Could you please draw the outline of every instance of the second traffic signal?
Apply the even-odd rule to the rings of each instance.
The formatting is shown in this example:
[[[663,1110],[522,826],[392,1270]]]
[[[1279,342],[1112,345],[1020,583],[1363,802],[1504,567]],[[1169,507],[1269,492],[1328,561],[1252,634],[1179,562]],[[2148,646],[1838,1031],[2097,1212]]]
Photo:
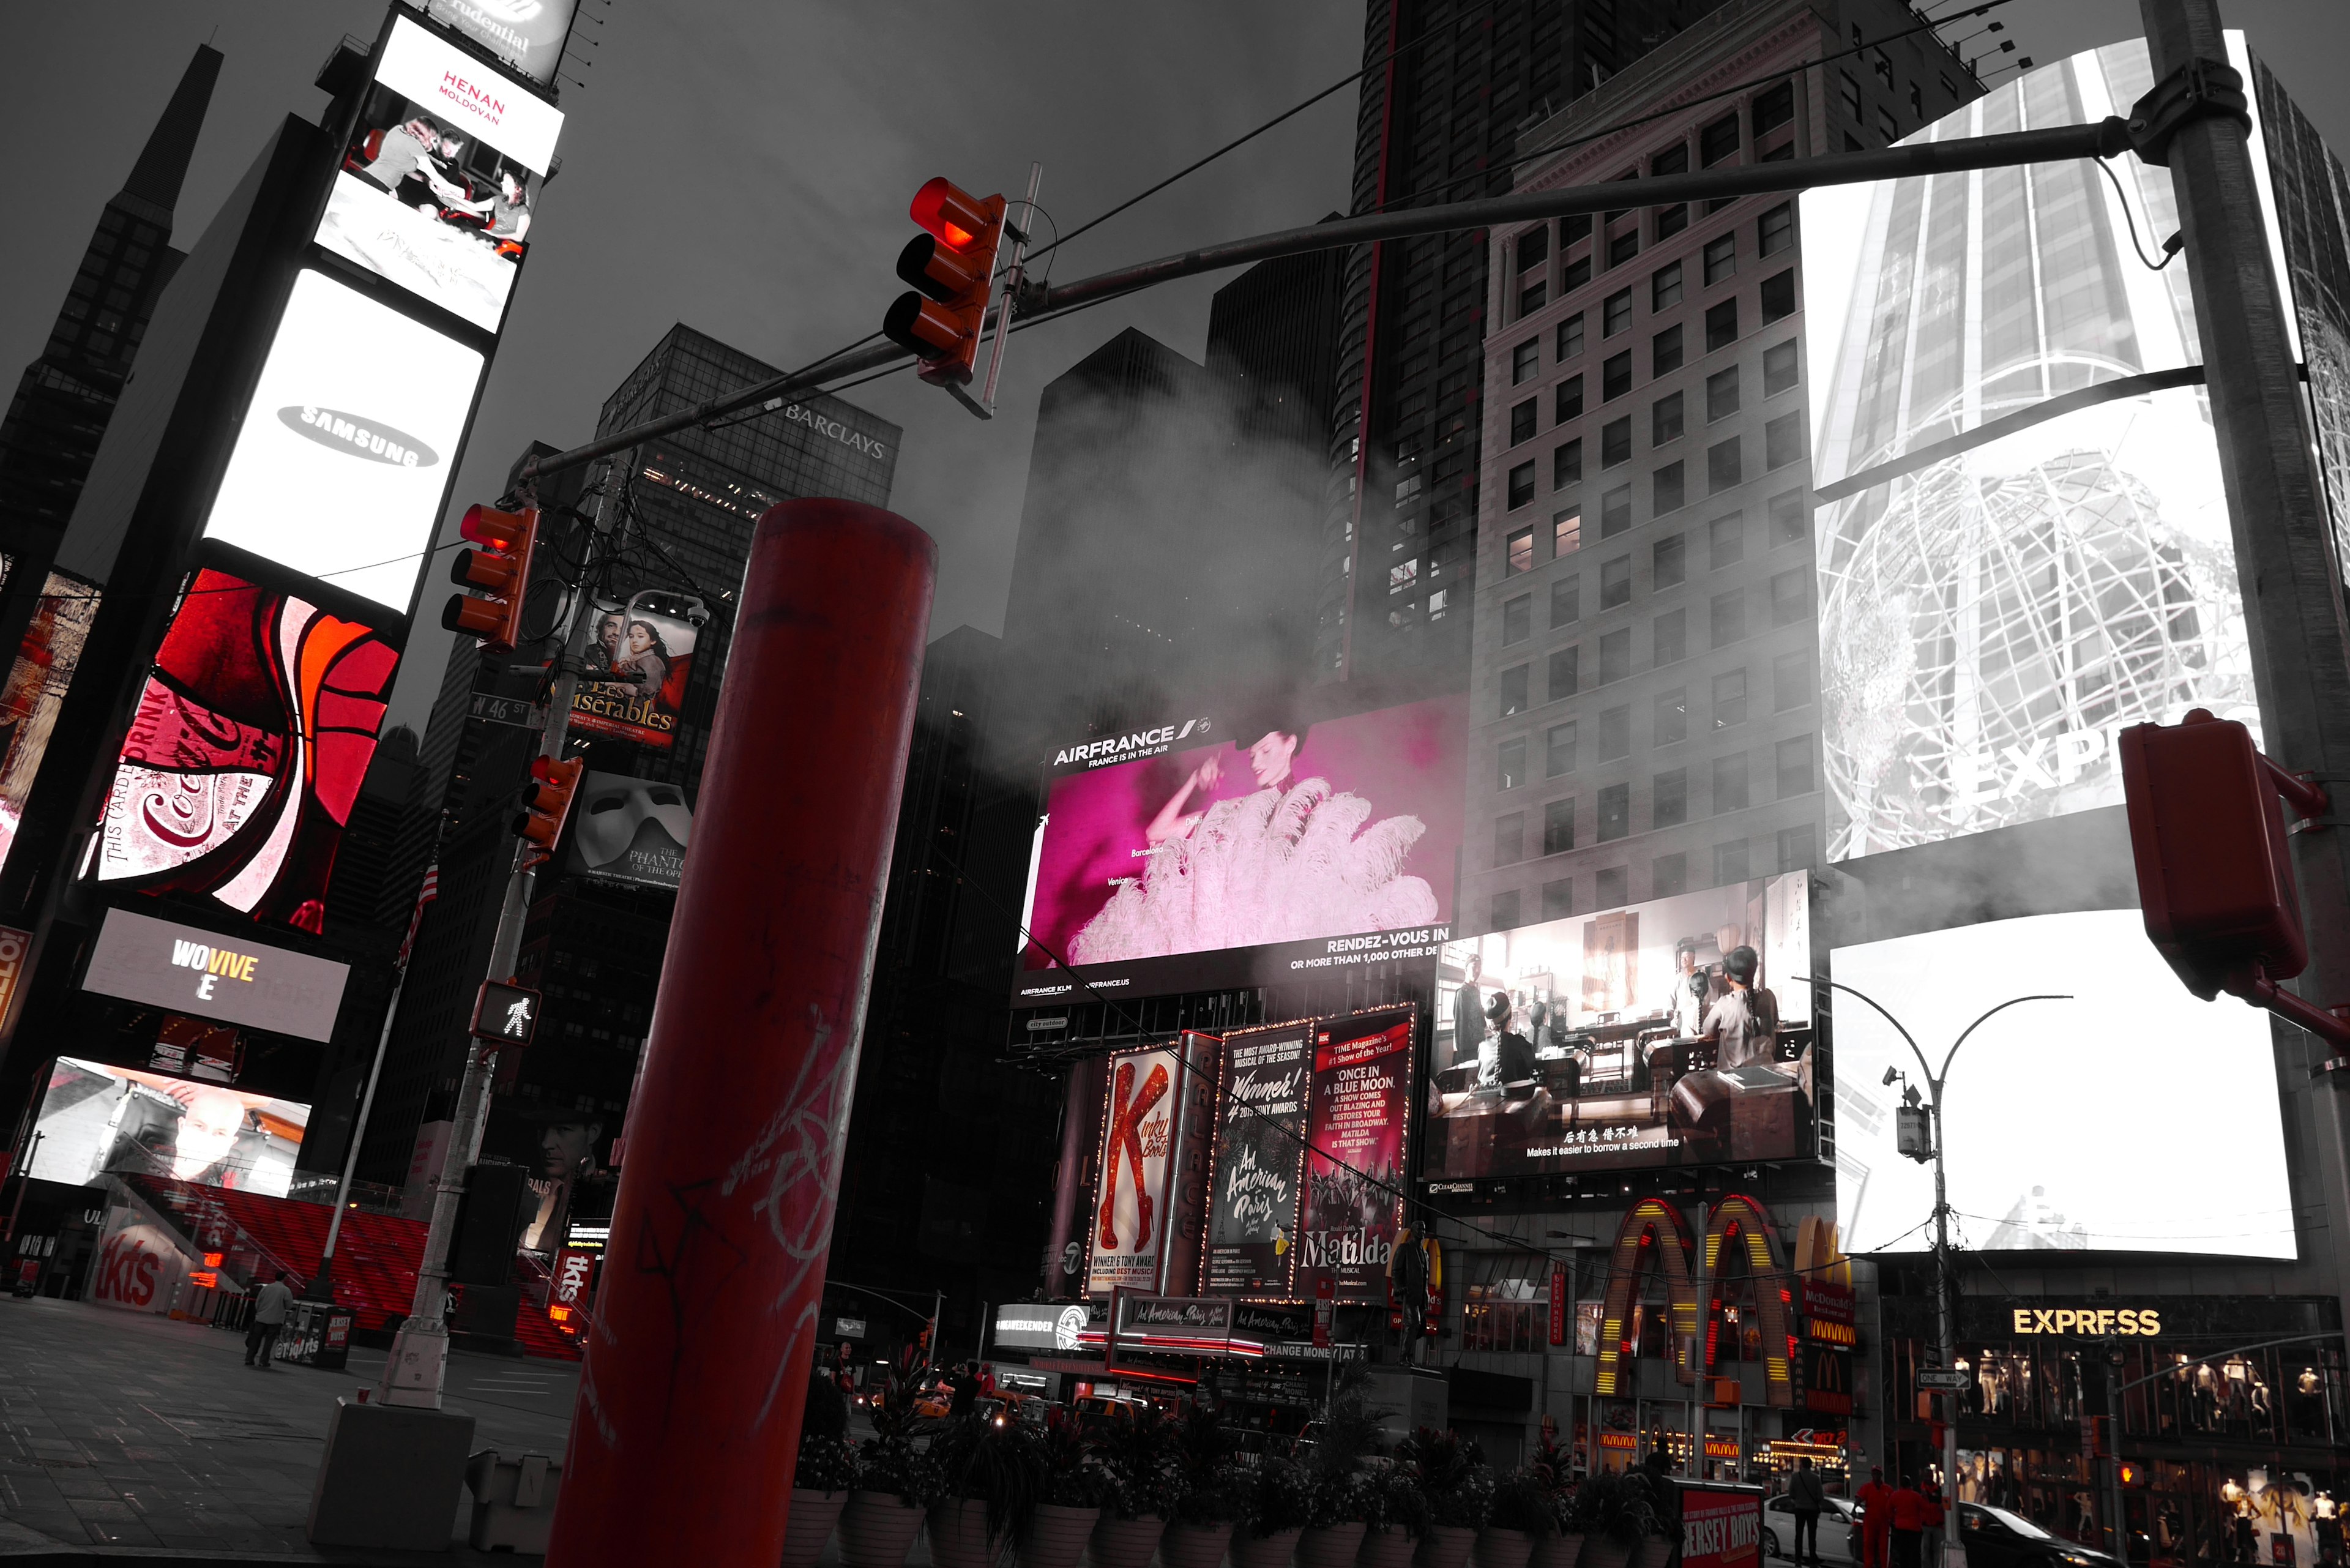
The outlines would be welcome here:
[[[551,856],[558,841],[584,770],[583,759],[553,760],[543,756],[534,759],[531,768],[532,783],[525,787],[522,798],[523,811],[514,819],[513,831],[543,854]]]
[[[539,518],[536,507],[510,513],[477,504],[468,507],[461,524],[461,535],[484,548],[459,552],[452,562],[451,581],[470,592],[451,596],[442,613],[443,628],[473,634],[490,653],[510,654],[517,645]]]
[[[923,380],[955,389],[971,381],[993,284],[995,258],[1005,226],[1006,201],[1002,195],[974,198],[942,178],[932,178],[920,188],[910,207],[910,215],[927,233],[909,243],[898,260],[897,274],[916,290],[898,297],[884,317],[883,335],[916,354],[920,362],[917,372]]]

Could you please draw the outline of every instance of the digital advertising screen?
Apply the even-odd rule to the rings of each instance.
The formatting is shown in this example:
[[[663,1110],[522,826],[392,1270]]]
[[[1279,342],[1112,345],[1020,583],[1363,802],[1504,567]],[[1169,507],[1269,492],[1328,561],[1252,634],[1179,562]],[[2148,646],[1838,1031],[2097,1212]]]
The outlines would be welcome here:
[[[1304,1216],[1295,1294],[1315,1300],[1326,1281],[1338,1302],[1383,1303],[1388,1299],[1388,1263],[1403,1220],[1412,1088],[1415,1077],[1414,1011],[1392,1009],[1316,1021],[1315,1031]]]
[[[681,787],[623,774],[586,771],[576,792],[563,869],[572,874],[673,890],[679,888],[691,829],[691,810]]]
[[[0,864],[5,864],[48,742],[70,686],[100,599],[99,588],[68,574],[49,572],[0,694]]]
[[[1087,1293],[1097,1294],[1120,1288],[1149,1291],[1159,1289],[1162,1258],[1170,1240],[1179,1116],[1183,1100],[1180,1077],[1185,1067],[1180,1048],[1120,1054],[1111,1059],[1098,1186],[1096,1195]]]
[[[395,18],[316,234],[317,244],[488,332],[498,331],[529,240],[533,212],[561,129],[562,116],[553,106],[415,22]],[[473,4],[464,10],[506,9]]]
[[[645,608],[634,601],[629,606],[599,609],[594,642],[586,652],[588,677],[581,681],[573,702],[571,727],[575,731],[663,750],[672,745],[687,692],[700,628],[687,617]]]
[[[322,1042],[330,1039],[349,970],[347,964],[117,909],[107,909],[81,981],[83,990],[229,1024],[243,1025]]]
[[[1314,1061],[1313,1023],[1308,1021],[1231,1033],[1225,1037],[1225,1074],[1219,1107],[1207,1236],[1206,1289],[1211,1293],[1288,1300],[1297,1253],[1307,1138],[1308,1097]]]
[[[2257,726],[2246,628],[2189,287],[2181,267],[2153,272],[2133,254],[2130,230],[2158,238],[2177,229],[2168,170],[2116,164],[2121,192],[2085,161],[1819,189],[1801,197],[1822,677],[1829,859],[1840,861],[2120,804],[2116,733],[2137,722],[2175,722],[2196,706]],[[2023,72],[1906,140],[1923,143],[2124,116],[2153,82],[2143,41],[2129,41]]]
[[[1465,699],[1447,698],[1323,722],[1277,716],[1225,726],[1188,720],[1066,748],[1056,754],[1033,847],[1024,935],[1014,978],[1014,1006],[1045,1006],[1084,995],[1064,961],[1096,987],[1130,996],[1266,982],[1356,964],[1429,956],[1447,928],[1464,808],[1461,773],[1466,730]]]
[[[1975,1251],[2161,1251],[2293,1259],[2296,1249],[2271,1027],[2267,1015],[2227,995],[2207,1003],[2189,993],[2146,937],[2140,911],[2120,909],[2024,916],[1835,948],[1830,973],[1892,1012],[1936,1064],[1984,1012],[2014,996],[2050,995],[2002,1010],[1970,1034],[1949,1071],[1943,1128],[1954,1240]],[[1839,1246],[1851,1253],[1929,1251],[1935,1168],[1898,1155],[1894,1113],[1903,1087],[1883,1082],[1890,1070],[1925,1091],[1916,1056],[1874,1008],[1839,995],[1835,1016]]]
[[[425,15],[473,40],[536,82],[548,85],[556,77],[578,0],[423,0]]]
[[[313,269],[296,278],[207,521],[203,535],[380,605],[394,618],[408,615],[485,361],[480,353]]]
[[[1428,1077],[1423,1174],[1430,1179],[1561,1173],[1811,1158],[1816,1147],[1818,1107],[1811,992],[1812,919],[1809,874],[1795,872],[1445,943],[1439,957],[1436,1042]]]
[[[54,1063],[33,1127],[41,1137],[30,1169],[36,1179],[83,1186],[109,1174],[156,1176],[279,1197],[286,1196],[310,1112],[308,1106],[228,1087],[62,1056]]]

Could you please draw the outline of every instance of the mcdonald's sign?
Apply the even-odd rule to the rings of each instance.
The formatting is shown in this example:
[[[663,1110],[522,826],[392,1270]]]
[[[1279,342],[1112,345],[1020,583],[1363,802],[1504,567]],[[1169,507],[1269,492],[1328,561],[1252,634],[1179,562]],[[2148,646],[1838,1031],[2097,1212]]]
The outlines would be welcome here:
[[[1604,1296],[1595,1394],[1622,1397],[1633,1392],[1627,1365],[1638,1352],[1628,1329],[1651,1274],[1662,1276],[1677,1377],[1685,1385],[1711,1375],[1718,1357],[1723,1267],[1733,1257],[1742,1260],[1752,1286],[1762,1343],[1767,1403],[1771,1407],[1794,1408],[1797,1344],[1793,1280],[1781,1262],[1776,1233],[1760,1202],[1742,1195],[1729,1195],[1717,1203],[1702,1238],[1707,1291],[1700,1335],[1700,1308],[1695,1270],[1696,1243],[1687,1219],[1676,1206],[1660,1198],[1642,1199],[1628,1211],[1612,1250],[1609,1281]]]
[[[1813,1342],[1803,1345],[1804,1409],[1819,1414],[1849,1415],[1853,1412],[1853,1353],[1846,1348]]]

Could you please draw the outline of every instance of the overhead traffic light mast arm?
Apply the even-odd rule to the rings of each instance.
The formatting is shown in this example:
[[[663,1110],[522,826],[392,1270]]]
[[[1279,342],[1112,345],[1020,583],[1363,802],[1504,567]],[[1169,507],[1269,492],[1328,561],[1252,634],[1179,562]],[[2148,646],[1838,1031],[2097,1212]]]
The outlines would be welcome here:
[[[1210,246],[1045,288],[1024,287],[1013,310],[1015,320],[1029,320],[1152,286],[1266,260],[1383,240],[1477,229],[1566,215],[1799,191],[1818,187],[2117,155],[2132,149],[2127,121],[2110,116],[2101,122],[1718,169],[1692,173],[1545,190],[1346,218]],[[910,350],[886,341],[851,349],[802,371],[769,378],[681,411],[524,464],[522,481],[560,472],[757,405],[777,409],[837,380],[911,359]],[[996,326],[1000,306],[987,313],[987,325]]]

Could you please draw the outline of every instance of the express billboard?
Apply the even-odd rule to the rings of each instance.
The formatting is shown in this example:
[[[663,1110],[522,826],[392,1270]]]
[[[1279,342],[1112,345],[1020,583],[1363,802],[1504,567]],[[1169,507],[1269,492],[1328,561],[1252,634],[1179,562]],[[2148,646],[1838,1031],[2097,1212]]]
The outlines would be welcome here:
[[[552,163],[563,117],[552,105],[410,18],[393,18],[315,238],[321,248],[354,262],[487,332],[498,331],[525,250],[539,190]]]
[[[40,1138],[30,1165],[36,1179],[82,1186],[107,1175],[150,1175],[280,1197],[286,1196],[309,1116],[309,1106],[221,1085],[62,1056],[53,1064],[33,1125]]]
[[[1818,1105],[1811,986],[1810,876],[1794,872],[1445,943],[1439,959],[1436,1047],[1428,1078],[1425,1174],[1432,1180],[1808,1158],[1815,1147]]]
[[[1134,995],[1248,984],[1351,964],[1426,957],[1447,929],[1464,806],[1459,772],[1467,727],[1463,699],[1445,698],[1320,722],[1285,715],[1228,725],[1193,718],[1065,748],[1056,753],[1034,843],[1014,1004],[1049,1005],[1083,993],[1066,963],[1092,985]]]
[[[2116,733],[2138,722],[2173,722],[2196,706],[2257,725],[2245,624],[2185,269],[2153,272],[2130,254],[2131,233],[2159,237],[2178,227],[2168,171],[2129,162],[2116,191],[2086,161],[1998,169],[1811,191],[1802,200],[1829,855],[1836,862],[2121,803]],[[1906,140],[1918,143],[2122,116],[2153,83],[2144,42],[2131,40],[2022,73]]]

